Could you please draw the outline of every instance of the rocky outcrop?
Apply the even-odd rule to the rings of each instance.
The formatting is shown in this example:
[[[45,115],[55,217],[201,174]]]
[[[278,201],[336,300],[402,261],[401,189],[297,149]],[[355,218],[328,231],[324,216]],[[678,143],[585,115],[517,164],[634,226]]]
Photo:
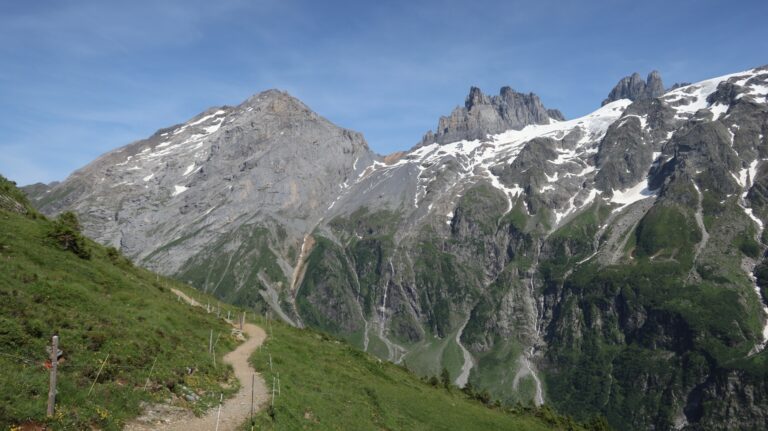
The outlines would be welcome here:
[[[602,103],[603,106],[611,102],[622,99],[628,99],[634,101],[659,97],[665,93],[665,89],[660,74],[656,71],[652,71],[644,82],[642,78],[637,72],[627,77],[622,78],[609,94],[607,98]]]
[[[548,124],[551,119],[560,121],[565,120],[561,112],[557,110],[546,109],[538,96],[532,93],[525,94],[516,92],[511,88],[506,86],[501,88],[499,96],[489,96],[485,94],[477,87],[472,87],[466,99],[464,107],[458,107],[447,117],[441,117],[435,132],[430,131],[424,137],[420,145],[426,145],[436,142],[442,144],[462,140],[485,139],[487,135],[493,134],[512,129],[518,130],[530,124]]]

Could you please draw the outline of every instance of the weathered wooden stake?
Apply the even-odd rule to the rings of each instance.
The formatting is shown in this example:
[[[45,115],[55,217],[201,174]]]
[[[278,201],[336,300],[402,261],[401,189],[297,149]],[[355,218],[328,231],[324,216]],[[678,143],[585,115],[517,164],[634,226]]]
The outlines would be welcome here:
[[[47,413],[47,417],[53,417],[54,413],[56,393],[57,377],[58,349],[58,344],[59,338],[55,334],[52,338],[52,346],[50,356],[51,365],[48,400]]]
[[[219,337],[220,337],[221,333],[218,333],[216,339],[213,343],[212,348],[212,353],[214,369],[216,367],[216,363],[215,346],[217,345]]]
[[[280,387],[280,382],[279,371],[277,374],[277,388],[278,396],[280,396],[281,392],[280,390],[281,386]]]
[[[91,386],[87,395],[89,396],[93,390],[97,381],[97,380],[107,361],[109,357],[108,353],[100,368]]]
[[[256,373],[252,374],[252,395],[251,404],[250,417],[250,421],[253,427],[253,414],[254,408],[255,388],[255,374]]]
[[[208,351],[209,355],[212,351],[213,349],[213,330],[210,331],[209,343],[209,347]]]
[[[272,371],[272,360],[271,353],[269,353],[269,359],[270,371]]]

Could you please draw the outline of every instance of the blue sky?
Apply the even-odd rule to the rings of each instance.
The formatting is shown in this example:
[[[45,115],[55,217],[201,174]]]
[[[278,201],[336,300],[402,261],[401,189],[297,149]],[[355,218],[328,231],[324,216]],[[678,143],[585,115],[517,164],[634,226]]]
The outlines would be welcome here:
[[[768,63],[768,2],[763,0],[571,1],[402,1],[188,0],[78,1],[4,1],[0,6],[0,173],[22,184],[60,180],[106,151],[149,136],[158,128],[180,123],[211,106],[237,104],[255,93],[272,87],[286,90],[335,123],[364,133],[371,147],[380,154],[409,148],[445,114],[463,101],[471,84],[495,94],[502,85],[539,94],[547,107],[561,109],[569,119],[595,110],[618,79],[636,70],[644,75],[658,68],[668,86],[677,81],[695,81]]]

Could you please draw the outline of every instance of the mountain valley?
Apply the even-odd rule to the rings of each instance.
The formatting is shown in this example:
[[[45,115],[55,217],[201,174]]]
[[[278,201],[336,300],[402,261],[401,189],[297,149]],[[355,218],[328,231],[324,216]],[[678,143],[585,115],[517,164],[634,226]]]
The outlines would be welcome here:
[[[637,73],[621,80],[596,111],[567,121],[558,110],[545,107],[539,97],[503,87],[496,97],[471,88],[464,104],[445,117],[410,150],[382,156],[372,152],[361,134],[334,125],[285,92],[270,90],[253,96],[238,106],[214,107],[187,121],[105,154],[60,183],[24,187],[33,205],[48,216],[76,212],[88,237],[119,250],[139,265],[176,279],[233,304],[262,312],[271,311],[289,325],[317,329],[428,378],[446,369],[455,385],[483,390],[507,404],[548,404],[582,422],[601,414],[617,429],[760,429],[768,426],[768,265],[764,227],[768,211],[768,67],[764,67],[665,89],[660,73],[652,72],[644,82]]]

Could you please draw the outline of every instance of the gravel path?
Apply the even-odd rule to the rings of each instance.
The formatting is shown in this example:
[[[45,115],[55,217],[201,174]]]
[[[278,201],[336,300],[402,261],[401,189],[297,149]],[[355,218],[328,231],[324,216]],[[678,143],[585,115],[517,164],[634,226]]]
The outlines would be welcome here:
[[[220,417],[218,407],[211,409],[204,417],[195,417],[190,411],[168,406],[151,406],[144,415],[128,424],[123,430],[130,431],[147,431],[151,430],[166,431],[210,431],[218,429],[220,431],[234,431],[250,418],[252,394],[254,401],[254,414],[264,406],[269,398],[267,387],[262,377],[251,366],[248,360],[251,355],[266,340],[266,334],[262,328],[252,324],[245,324],[244,333],[248,336],[247,340],[236,349],[224,356],[224,362],[233,366],[235,375],[240,383],[240,389],[235,396],[224,401],[221,407]],[[203,306],[177,289],[173,289],[174,293],[190,304],[196,306]],[[255,385],[251,385],[255,379]]]

